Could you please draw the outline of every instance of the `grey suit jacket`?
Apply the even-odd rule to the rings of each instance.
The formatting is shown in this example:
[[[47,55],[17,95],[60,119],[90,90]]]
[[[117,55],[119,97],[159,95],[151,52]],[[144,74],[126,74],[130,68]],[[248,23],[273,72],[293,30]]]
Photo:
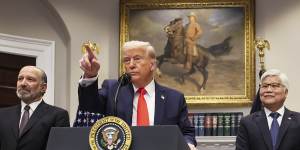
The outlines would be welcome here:
[[[266,115],[264,111],[260,111],[255,113],[254,113],[245,117],[241,119],[240,125],[236,141],[236,150],[272,150],[272,145],[271,136],[268,125]],[[277,139],[276,150],[300,150],[300,113],[291,111],[285,108],[285,112],[281,123]]]
[[[60,108],[49,105],[42,101],[38,106],[31,116],[21,136],[19,138],[19,125],[21,106],[20,104],[18,105],[6,108],[0,109],[0,144],[1,150],[42,150],[46,149],[46,145],[47,143],[48,137],[51,127],[69,127],[70,123],[69,124],[69,119],[68,112]]]

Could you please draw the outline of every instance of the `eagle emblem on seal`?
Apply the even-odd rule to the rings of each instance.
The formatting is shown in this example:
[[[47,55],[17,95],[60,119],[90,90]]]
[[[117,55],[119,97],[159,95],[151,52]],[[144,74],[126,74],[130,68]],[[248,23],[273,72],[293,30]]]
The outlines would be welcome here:
[[[104,142],[103,140],[103,147],[107,148],[108,150],[112,150],[116,148],[120,141],[120,139],[118,139],[119,130],[115,129],[117,128],[112,127],[108,127],[101,132]]]

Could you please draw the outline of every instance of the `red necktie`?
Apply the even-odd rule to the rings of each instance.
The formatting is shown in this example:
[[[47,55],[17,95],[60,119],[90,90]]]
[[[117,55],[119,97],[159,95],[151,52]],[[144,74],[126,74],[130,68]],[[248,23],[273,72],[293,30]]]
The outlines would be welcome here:
[[[146,101],[144,97],[144,95],[146,92],[147,91],[143,88],[139,88],[138,90],[139,94],[138,100],[137,111],[137,126],[149,126],[149,117],[147,105]]]

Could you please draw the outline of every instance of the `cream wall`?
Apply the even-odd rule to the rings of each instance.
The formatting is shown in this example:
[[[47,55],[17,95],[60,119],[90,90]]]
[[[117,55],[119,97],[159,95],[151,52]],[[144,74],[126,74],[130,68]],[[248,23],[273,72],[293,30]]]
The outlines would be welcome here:
[[[266,51],[266,68],[277,68],[286,73],[289,78],[290,84],[289,93],[288,97],[286,101],[286,106],[291,109],[296,111],[300,111],[300,101],[298,100],[300,88],[300,78],[299,80],[300,69],[297,67],[300,63],[299,55],[300,53],[299,45],[300,43],[300,0],[258,0],[256,2],[256,35],[264,38],[269,40],[271,47],[270,51]]]
[[[77,93],[78,81],[82,72],[79,67],[79,59],[82,57],[81,48],[82,43],[88,40],[94,41],[100,44],[101,50],[99,55],[99,59],[101,63],[101,70],[99,74],[99,83],[101,83],[103,79],[112,78],[117,78],[118,74],[118,63],[119,23],[119,5],[117,0],[89,0],[86,4],[81,0],[72,0],[72,4],[67,0],[49,0],[49,2],[56,10],[60,15],[66,26],[69,32],[70,36],[70,53],[68,53],[68,57],[70,57],[70,61],[68,62],[69,80],[67,85],[69,88],[69,105],[68,109],[71,117],[72,123],[75,117],[78,104],[78,95]]]
[[[97,41],[101,46],[101,52],[99,56],[101,63],[101,69],[99,82],[107,78],[117,78],[118,74],[118,68],[119,20],[119,0],[91,0],[87,1],[79,0],[72,0],[72,4],[70,0],[28,0],[24,1],[14,0],[0,0],[1,3],[0,8],[0,31],[1,33],[48,40],[55,41],[55,102],[54,100],[55,105],[65,108],[70,111],[69,112],[73,123],[78,104],[77,91],[78,80],[82,72],[79,67],[79,60],[82,55],[81,52],[81,44],[87,40]],[[117,63],[110,63],[115,61]]]
[[[0,0],[0,33],[22,36],[26,37],[43,39],[48,40],[55,41],[55,79],[55,88],[54,92],[55,96],[55,104],[64,108],[67,108],[69,94],[66,94],[68,89],[67,86],[67,71],[68,73],[67,66],[67,44],[69,37],[64,31],[60,21],[56,16],[56,14],[47,8],[48,6],[38,0],[28,0],[24,1],[14,0]]]
[[[79,0],[61,0],[28,0],[24,1],[14,0],[1,0],[0,11],[0,32],[3,33],[56,41],[55,60],[55,105],[66,108],[69,112],[73,122],[78,104],[77,91],[77,83],[81,73],[78,61],[82,55],[80,49],[82,43],[86,40],[90,40],[98,42],[101,46],[101,51],[99,57],[101,64],[101,69],[99,83],[104,79],[109,78],[116,78],[118,75],[119,35],[119,0],[91,0],[87,1]],[[256,3],[256,34],[269,40],[271,44],[271,51],[266,52],[266,68],[278,68],[287,73],[290,78],[291,84],[288,99],[286,105],[293,110],[300,111],[300,106],[297,100],[297,92],[300,88],[298,86],[300,81],[297,77],[299,70],[295,67],[300,63],[300,59],[297,59],[299,38],[297,36],[300,32],[299,26],[300,24],[300,1],[294,0],[258,0]],[[248,115],[249,107],[240,107],[236,108],[201,108],[201,111],[207,112],[214,111],[241,111]],[[199,111],[197,108],[190,111]]]

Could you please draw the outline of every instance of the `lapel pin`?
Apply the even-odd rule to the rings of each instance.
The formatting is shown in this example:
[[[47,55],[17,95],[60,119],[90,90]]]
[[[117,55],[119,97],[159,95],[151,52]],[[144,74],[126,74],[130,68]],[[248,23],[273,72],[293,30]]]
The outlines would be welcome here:
[[[165,96],[163,95],[161,95],[161,99],[164,100],[165,98]]]
[[[293,118],[289,117],[288,116],[288,120],[291,120]]]

